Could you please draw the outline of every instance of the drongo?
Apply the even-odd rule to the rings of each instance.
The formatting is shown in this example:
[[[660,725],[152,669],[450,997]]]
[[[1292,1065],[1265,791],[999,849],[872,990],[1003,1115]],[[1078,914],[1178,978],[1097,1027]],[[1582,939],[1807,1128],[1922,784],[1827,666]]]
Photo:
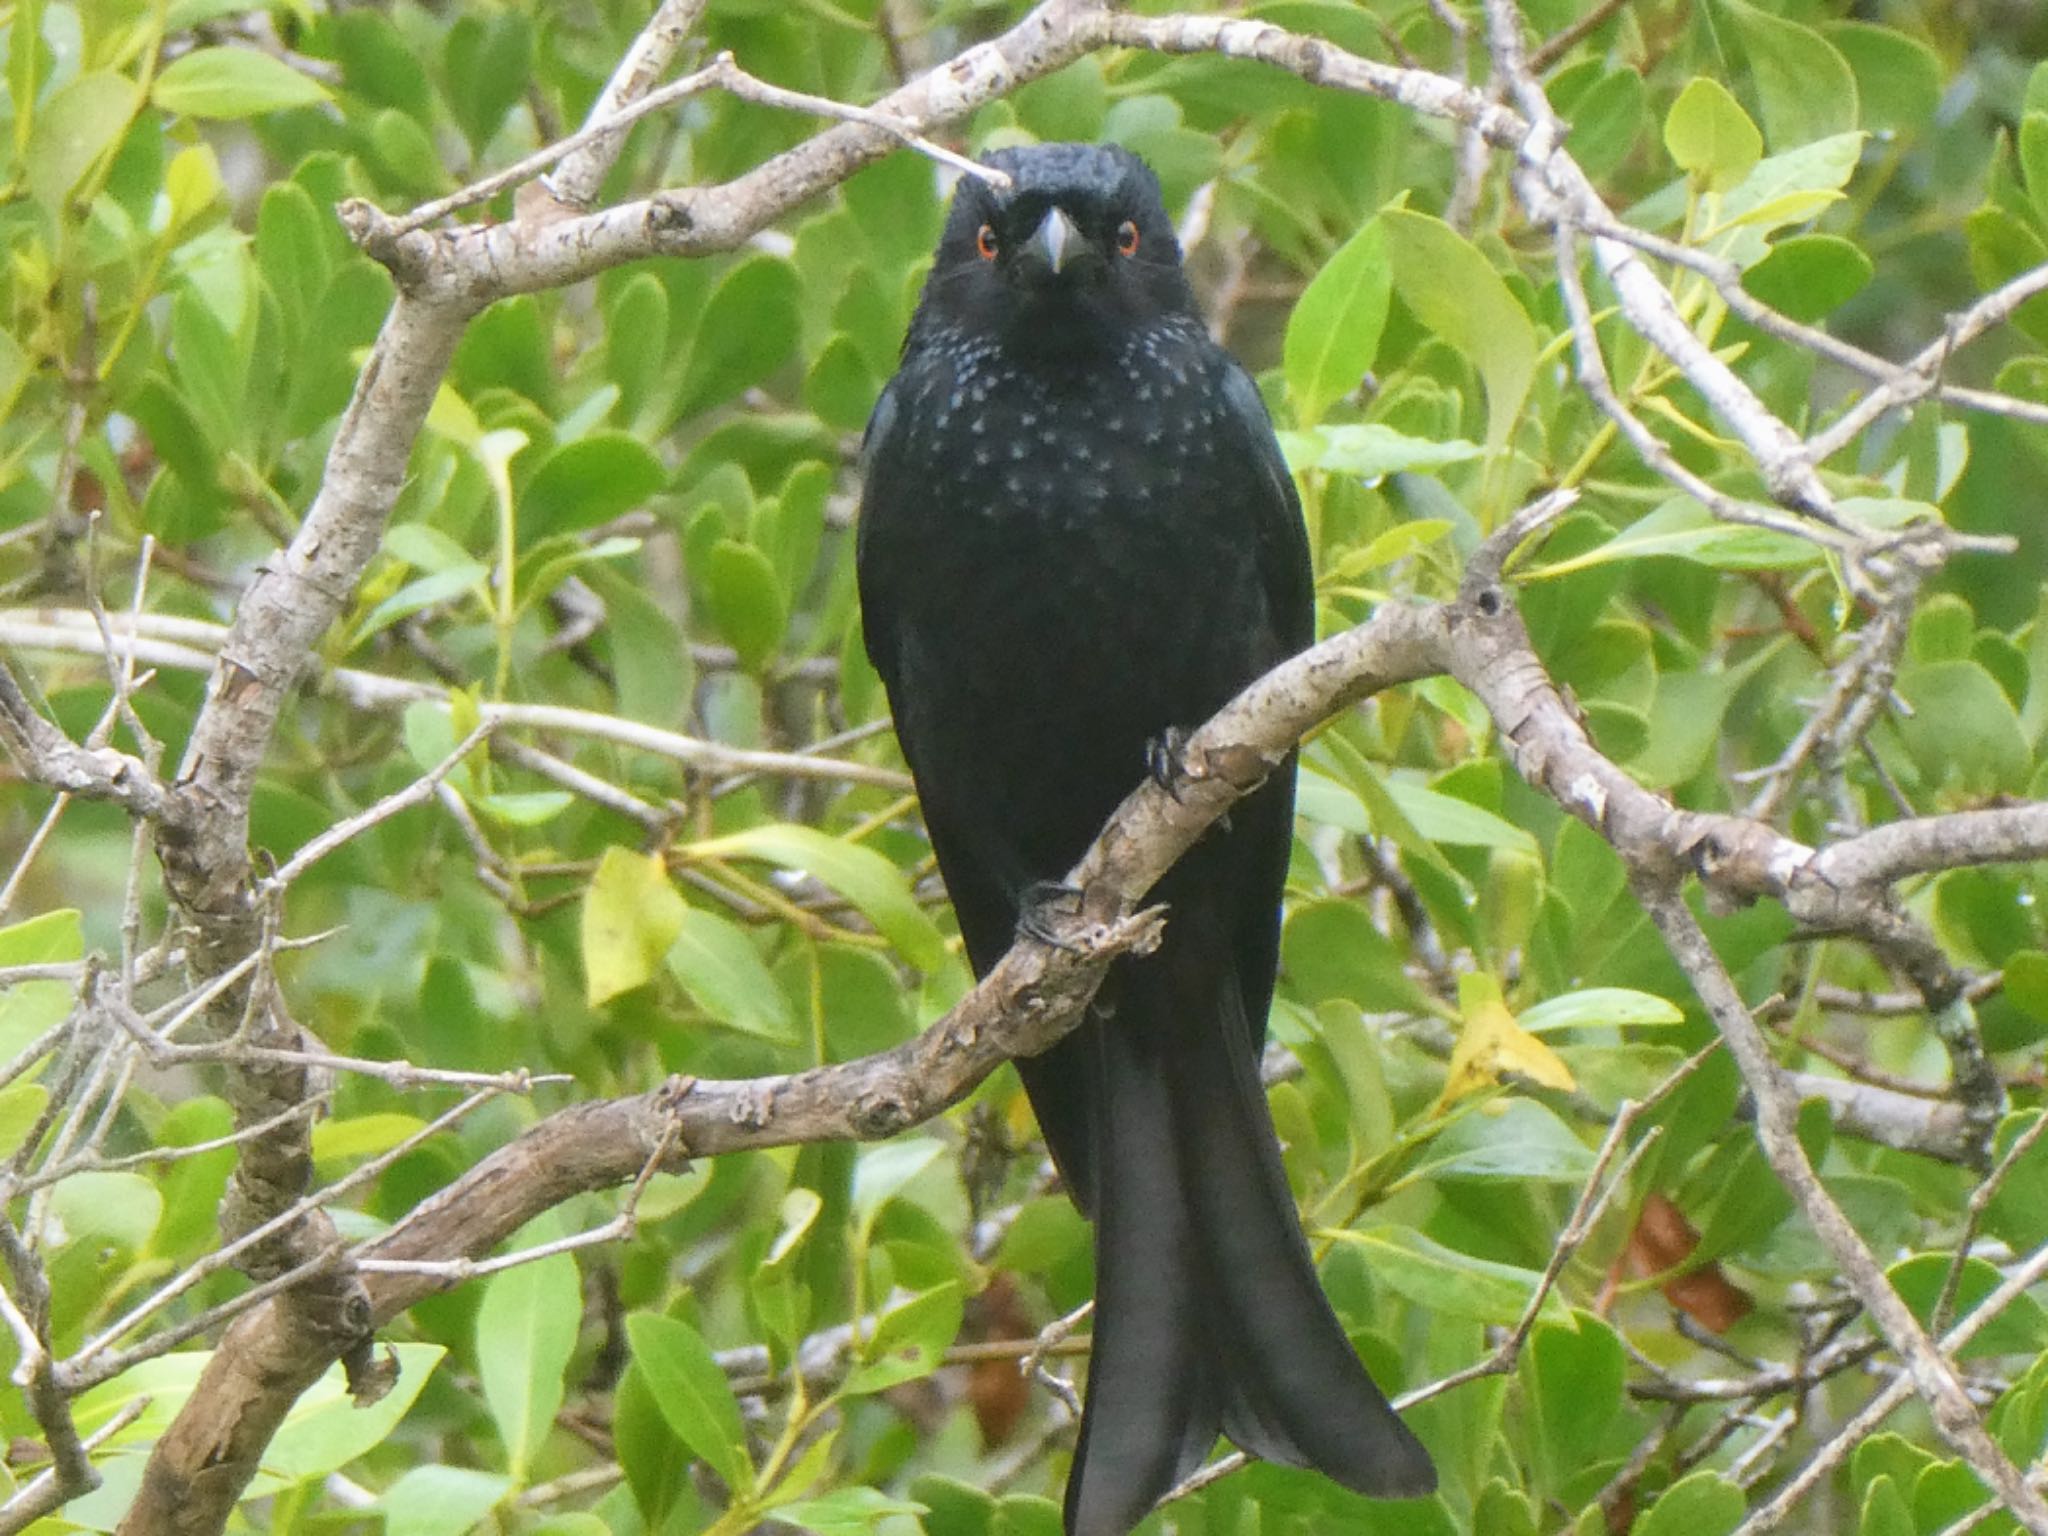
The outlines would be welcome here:
[[[1053,144],[991,154],[1010,185],[961,179],[895,374],[868,426],[857,564],[868,652],[880,674],[972,965],[985,973],[1180,728],[1197,726],[1249,682],[1314,640],[1310,554],[1297,496],[1253,380],[1207,333],[1154,175],[1120,148]],[[1258,1069],[1278,957],[1281,895],[1292,841],[1292,760],[1181,860],[1152,893],[1170,907],[1161,948],[1116,961],[1087,1020],[1052,1049],[1016,1063],[1066,1189],[1094,1225],[1096,1302],[1085,1408],[1064,1502],[1068,1536],[1121,1536],[1210,1452],[1219,1431],[1258,1458],[1312,1468],[1370,1496],[1418,1496],[1435,1486],[1430,1459],[1370,1379],[1321,1290],[1289,1189]]]

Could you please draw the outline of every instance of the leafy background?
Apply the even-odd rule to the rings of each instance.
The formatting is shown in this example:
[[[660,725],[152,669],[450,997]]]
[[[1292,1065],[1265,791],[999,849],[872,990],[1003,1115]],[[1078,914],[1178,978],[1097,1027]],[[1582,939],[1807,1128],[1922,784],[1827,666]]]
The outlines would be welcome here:
[[[439,688],[435,702],[316,684],[292,706],[256,792],[253,842],[276,860],[441,763],[491,702],[567,706],[583,724],[520,735],[624,795],[595,797],[504,753],[467,756],[436,801],[370,829],[293,883],[285,929],[334,935],[279,962],[296,1013],[336,1054],[565,1079],[487,1105],[388,1162],[342,1212],[350,1237],[374,1234],[551,1107],[684,1074],[732,1078],[851,1059],[910,1037],[970,984],[859,637],[849,558],[858,433],[895,356],[943,209],[942,175],[902,152],[727,258],[633,263],[577,288],[498,302],[472,324],[416,452],[380,557],[321,663]],[[442,194],[575,126],[645,17],[638,4],[354,5],[15,0],[8,23],[0,172],[0,629],[75,739],[112,699],[84,597],[127,608],[145,535],[154,542],[138,627],[195,659],[159,666],[133,708],[175,762],[236,592],[302,516],[393,286],[332,216],[351,195],[397,210]],[[369,1411],[328,1383],[301,1402],[240,1511],[256,1530],[744,1532],[772,1518],[812,1531],[1024,1536],[1053,1531],[1071,1419],[1013,1363],[1035,1331],[1088,1296],[1087,1231],[1049,1179],[1015,1080],[999,1074],[961,1110],[892,1143],[728,1155],[648,1185],[632,1240],[550,1257],[432,1297],[395,1327],[399,1386]],[[1543,486],[1584,492],[1518,590],[1538,649],[1611,758],[1689,807],[1739,809],[1800,727],[1862,616],[1820,548],[1711,520],[1642,465],[1573,382],[1550,264],[1494,172],[1462,182],[1458,136],[1403,109],[1223,59],[1104,53],[1024,87],[962,127],[971,151],[1031,138],[1121,141],[1158,168],[1208,308],[1267,390],[1307,501],[1326,634],[1398,595],[1447,596],[1476,539]],[[1412,1388],[1479,1359],[1530,1302],[1607,1123],[1712,1037],[1604,844],[1509,771],[1472,696],[1438,679],[1339,719],[1307,749],[1283,951],[1273,1108],[1333,1301],[1384,1384]],[[1571,151],[1630,223],[1735,259],[1753,295],[1890,357],[1939,334],[1945,312],[2048,258],[2048,33],[2029,10],[1906,0],[1648,0],[1611,11],[1548,66]],[[1726,1532],[1872,1389],[1860,1355],[1801,1392],[1708,1393],[1866,1328],[1745,1131],[1735,1070],[1715,1057],[1659,1104],[1617,1203],[1565,1268],[1517,1367],[1414,1410],[1445,1483],[1436,1498],[1372,1508],[1308,1474],[1255,1466],[1158,1517],[1187,1532]],[[2019,548],[1955,561],[1918,606],[1887,716],[1829,797],[1795,794],[1783,822],[1810,842],[1849,822],[2039,796],[2047,703],[2038,426],[1926,408],[1863,435],[1826,467],[1851,510],[1878,523],[1921,509]],[[15,1217],[41,1223],[60,1351],[211,1251],[231,1149],[15,1190]],[[1752,1002],[1772,997],[1784,1061],[1839,1078],[1944,1085],[1947,1060],[1923,1013],[1858,1004],[1894,984],[1868,956],[1761,907],[1708,919]],[[1019,4],[713,0],[701,36],[767,81],[858,102],[1023,14]],[[2001,1146],[2039,1119],[2048,997],[2038,866],[1944,872],[1906,897],[1984,986],[1979,1020],[2015,1104]],[[74,802],[31,853],[49,795],[13,787],[0,802],[9,880],[0,967],[119,952],[132,834],[118,809]],[[1978,1173],[1843,1133],[1813,1112],[1801,1124],[1829,1188],[1925,1314],[1937,1305]],[[1908,1408],[1805,1506],[1810,1529],[1935,1533],[1983,1501],[1982,1487]],[[708,95],[635,127],[606,192],[728,179],[814,131],[805,116]],[[111,1529],[197,1366],[184,1351],[144,1364],[80,1400],[81,1429],[151,1400],[99,1453],[107,1484],[38,1528]],[[1375,57],[1464,70],[1477,9],[1278,0],[1255,14]],[[1854,382],[1676,276],[1683,313],[1786,420],[1818,421]],[[2011,1456],[2036,1461],[2048,1419],[2048,1313],[2023,1297],[1964,1361]],[[1617,383],[1693,471],[1743,494],[1755,476],[1686,381],[1618,325],[1603,331]],[[312,1145],[323,1181],[389,1152],[461,1095],[344,1072]],[[198,1070],[142,1075],[119,1101],[109,1152],[190,1146],[230,1130],[217,1082]],[[2048,1160],[2031,1156],[1981,1211],[1962,1301],[2048,1235]],[[587,724],[597,716],[854,765],[810,776],[694,770]],[[2047,299],[1953,364],[1956,380],[2044,398]],[[0,997],[0,1058],[14,1058],[72,1008],[72,983],[18,979]],[[0,1151],[35,1155],[54,1054],[0,1089]],[[616,1198],[584,1196],[523,1235],[537,1243],[605,1222]],[[17,1479],[41,1461],[26,1401],[0,1392]],[[799,1381],[788,1363],[853,1322],[861,1342]],[[161,1327],[247,1286],[223,1271],[165,1310]],[[1528,0],[1532,37],[1571,27],[1580,0]],[[138,932],[169,921],[148,878]]]

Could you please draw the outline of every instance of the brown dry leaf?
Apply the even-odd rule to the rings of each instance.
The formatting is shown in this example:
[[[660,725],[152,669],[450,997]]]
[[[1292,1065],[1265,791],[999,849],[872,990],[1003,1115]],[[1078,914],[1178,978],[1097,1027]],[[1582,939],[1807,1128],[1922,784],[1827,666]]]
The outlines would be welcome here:
[[[1666,1273],[1685,1265],[1698,1246],[1699,1236],[1681,1210],[1664,1195],[1653,1193],[1646,1198],[1622,1260],[1630,1273],[1640,1278]],[[1716,1262],[1710,1261],[1663,1283],[1661,1290],[1669,1302],[1715,1334],[1726,1332],[1749,1313],[1754,1304],[1748,1294],[1729,1280]]]

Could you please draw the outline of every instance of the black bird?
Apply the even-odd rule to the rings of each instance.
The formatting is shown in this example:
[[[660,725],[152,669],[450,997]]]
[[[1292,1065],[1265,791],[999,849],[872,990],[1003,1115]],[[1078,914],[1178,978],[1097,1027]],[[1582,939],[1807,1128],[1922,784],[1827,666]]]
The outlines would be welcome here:
[[[867,649],[885,684],[934,848],[975,970],[991,968],[1177,728],[1198,725],[1246,684],[1313,640],[1313,575],[1299,504],[1253,381],[1206,333],[1155,178],[1139,158],[1119,148],[1053,144],[991,154],[1010,186],[961,179],[895,375],[868,426],[857,560]],[[1294,774],[1291,761],[1183,859],[1153,894],[1171,905],[1162,948],[1115,964],[1090,1018],[1047,1053],[1016,1063],[1067,1189],[1095,1226],[1096,1304],[1085,1410],[1064,1504],[1068,1536],[1122,1536],[1225,1435],[1259,1458],[1314,1468],[1370,1496],[1420,1496],[1436,1482],[1428,1456],[1369,1378],[1322,1293],[1293,1204],[1259,1074],[1291,839]]]

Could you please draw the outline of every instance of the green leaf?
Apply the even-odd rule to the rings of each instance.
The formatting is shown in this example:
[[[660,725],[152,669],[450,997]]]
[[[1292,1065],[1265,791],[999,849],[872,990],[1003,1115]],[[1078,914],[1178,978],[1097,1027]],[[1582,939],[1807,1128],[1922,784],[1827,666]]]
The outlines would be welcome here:
[[[701,907],[686,908],[679,931],[665,958],[669,971],[707,1013],[729,1027],[781,1043],[793,1043],[799,1038],[789,1004],[744,928]]]
[[[1960,1353],[1962,1359],[1980,1359],[1993,1356],[2037,1356],[2048,1349],[2048,1309],[2024,1291],[1982,1327]],[[1929,1326],[1934,1305],[1941,1293],[1953,1261],[1949,1253],[1921,1253],[1896,1262],[1886,1271],[1888,1280],[1924,1326]],[[1984,1259],[1973,1256],[1965,1258],[1948,1327],[1961,1320],[2003,1282],[1999,1267]]]
[[[146,1442],[160,1437],[191,1396],[211,1355],[205,1350],[172,1353],[138,1363],[110,1380],[88,1389],[76,1400],[75,1415],[81,1434],[91,1434],[140,1402],[147,1402],[133,1422],[113,1435],[107,1443],[116,1446]]]
[[[1744,181],[1722,197],[1718,220],[1705,242],[1739,266],[1748,267],[1768,254],[1768,238],[1779,229],[1813,218],[1837,201],[1860,160],[1865,134],[1845,133],[1766,157]]]
[[[1321,1234],[1360,1251],[1376,1281],[1430,1312],[1499,1325],[1516,1323],[1534,1296],[1541,1277],[1537,1272],[1455,1251],[1412,1229],[1388,1225],[1359,1230],[1339,1229]],[[1570,1322],[1570,1313],[1554,1290],[1545,1299],[1539,1316],[1562,1323]]]
[[[781,1208],[781,1224],[774,1242],[761,1262],[763,1270],[784,1266],[790,1257],[797,1252],[815,1224],[823,1208],[823,1200],[814,1190],[801,1186],[794,1186],[785,1194]]]
[[[636,509],[667,484],[667,473],[652,451],[641,440],[621,432],[594,432],[557,448],[538,468],[521,493],[518,506],[518,530],[523,544],[545,535],[590,528]]]
[[[312,1129],[311,1148],[316,1164],[331,1165],[385,1152],[421,1130],[424,1123],[416,1115],[384,1111],[319,1122]]]
[[[575,797],[567,791],[494,792],[477,797],[474,802],[475,808],[497,825],[510,828],[531,828],[544,825],[575,805]]]
[[[638,425],[652,425],[653,403],[664,395],[668,377],[669,298],[666,291],[652,272],[636,272],[617,293],[608,311],[604,331],[604,373],[620,391],[620,412],[623,418]]]
[[[598,1515],[587,1512],[560,1512],[521,1528],[523,1536],[609,1536],[618,1528]]]
[[[636,1313],[626,1320],[631,1352],[664,1418],[684,1444],[713,1469],[738,1496],[751,1493],[755,1479],[739,1408],[725,1374],[701,1336],[682,1320],[654,1313]]]
[[[1407,952],[1380,931],[1362,905],[1349,899],[1303,903],[1288,914],[1283,931],[1283,966],[1290,996],[1312,1006],[1339,997],[1365,1009],[1425,1008],[1425,1000],[1406,972]]]
[[[927,1375],[939,1365],[944,1352],[958,1335],[963,1315],[963,1292],[959,1282],[950,1282],[911,1298],[883,1314],[873,1334],[862,1350],[863,1363],[850,1372],[841,1390],[848,1395],[864,1395]]]
[[[519,100],[531,77],[531,21],[515,9],[465,10],[449,30],[445,53],[445,99],[451,114],[476,153],[480,155],[494,137],[509,111]]]
[[[1313,427],[1334,403],[1354,391],[1372,367],[1388,311],[1392,276],[1381,221],[1374,218],[1337,249],[1306,287],[1289,318],[1283,345],[1283,370],[1297,423]]]
[[[821,1495],[774,1507],[774,1522],[822,1536],[861,1536],[876,1529],[879,1522],[896,1517],[918,1516],[925,1512],[922,1504],[890,1496],[870,1486],[853,1486],[834,1489]]]
[[[999,1501],[994,1529],[995,1536],[1059,1536],[1062,1530],[1060,1506],[1048,1499],[1035,1495],[1009,1494]]]
[[[151,102],[165,112],[201,118],[238,118],[328,102],[333,98],[323,85],[278,59],[253,49],[236,47],[206,47],[181,55],[159,73],[151,89]]]
[[[1418,1180],[1527,1181],[1581,1184],[1592,1170],[1593,1154],[1551,1110],[1530,1099],[1514,1098],[1500,1105],[1498,1114],[1467,1114],[1455,1120],[1429,1141],[1415,1161],[1401,1173],[1401,1186]]]
[[[440,191],[451,185],[449,174],[441,162],[430,132],[414,117],[393,107],[377,112],[371,122],[368,138],[373,164],[383,178],[423,197]]]
[[[2040,1137],[2012,1166],[1984,1212],[1985,1229],[2010,1244],[2017,1251],[2027,1251],[2048,1240],[2048,1136]],[[1994,1161],[2004,1160],[2019,1137],[2039,1121],[2044,1111],[2030,1110],[2009,1113],[2001,1122],[1994,1141]],[[2038,979],[2048,968],[2048,962],[2036,951],[2024,951],[2008,957],[2005,970],[2007,995],[2011,996],[2016,962],[2023,960]]]
[[[1999,1501],[1991,1499],[1990,1491],[1963,1460],[1955,1459],[1935,1463],[1922,1472],[1912,1489],[1911,1503],[1916,1523],[1921,1529],[1945,1535],[1989,1502],[1994,1514],[1999,1513]],[[1968,1528],[2004,1536],[2017,1531],[2016,1522],[1996,1520]]]
[[[81,914],[76,908],[60,908],[41,913],[34,917],[0,928],[0,967],[77,962],[85,958]]]
[[[2032,948],[2014,951],[2005,959],[2003,995],[2031,1018],[2040,1022],[2048,1022],[2048,952]]]
[[[1429,789],[1397,777],[1386,780],[1387,793],[1415,829],[1432,843],[1504,849],[1535,857],[1540,853],[1537,843],[1529,833],[1489,811],[1460,798]]]
[[[1821,33],[1849,64],[1857,80],[1862,126],[1878,133],[1913,134],[1928,128],[1939,109],[1944,86],[1943,66],[1937,54],[1924,43],[1900,29],[1862,22],[1845,21],[1823,24]]]
[[[927,1509],[922,1521],[926,1536],[990,1536],[996,1513],[996,1499],[974,1484],[935,1472],[922,1474],[911,1483],[909,1493]]]
[[[1530,1033],[1579,1028],[1608,1028],[1626,1026],[1665,1026],[1683,1023],[1685,1016],[1682,1010],[1664,998],[1624,988],[1588,988],[1555,996],[1533,1006],[1518,1015],[1521,1027]]]
[[[380,1357],[387,1348],[398,1357],[399,1377],[387,1395],[365,1408],[350,1396],[342,1366],[336,1365],[296,1402],[279,1432],[263,1454],[261,1468],[243,1498],[266,1498],[289,1486],[326,1476],[360,1457],[385,1440],[399,1425],[445,1352],[439,1344],[403,1343],[379,1347]]]
[[[2022,1465],[2037,1460],[2048,1441],[2048,1355],[2035,1362],[2022,1377],[2003,1393],[1988,1419],[1987,1426],[2009,1456]]]
[[[33,197],[47,209],[59,212],[76,186],[127,129],[136,105],[136,84],[126,76],[109,71],[96,71],[76,76],[51,94],[36,110],[26,152],[26,179]]]
[[[1627,1371],[1626,1353],[1614,1330],[1598,1318],[1582,1312],[1574,1314],[1570,1327],[1546,1322],[1533,1329],[1520,1365],[1532,1458],[1545,1487],[1554,1498],[1567,1481],[1601,1456],[1608,1427],[1623,1408]]]
[[[915,154],[895,153],[863,169],[845,181],[839,191],[858,233],[857,242],[867,245],[883,270],[906,271],[929,254],[945,217],[930,164]]]
[[[916,902],[904,872],[870,848],[836,839],[814,828],[792,824],[766,824],[693,845],[691,852],[698,857],[758,859],[810,874],[851,903],[916,967],[929,973],[941,969],[949,959],[944,939],[935,924]]]
[[[17,156],[31,128],[35,107],[56,61],[44,34],[46,0],[20,0],[14,8],[8,34],[6,80],[13,131],[10,144]]]
[[[2048,112],[2030,111],[2023,118],[2018,136],[2018,154],[2021,173],[2037,216],[2048,203]]]
[[[664,1416],[644,1369],[637,1362],[629,1364],[614,1393],[612,1431],[616,1454],[635,1504],[643,1516],[658,1517],[685,1499],[698,1467],[694,1458],[686,1454]]]
[[[1423,324],[1470,360],[1485,384],[1489,414],[1488,447],[1499,452],[1512,430],[1535,373],[1537,342],[1534,326],[1503,280],[1479,250],[1441,220],[1404,209],[1388,209],[1382,213],[1395,290]]]
[[[860,431],[869,417],[882,384],[869,369],[859,347],[851,337],[843,333],[833,336],[816,358],[804,386],[803,401],[824,423],[845,434]]]
[[[235,444],[242,435],[245,356],[206,302],[190,288],[179,293],[172,308],[171,338],[175,370],[186,399],[205,426],[211,443],[223,448]]]
[[[1342,425],[1276,433],[1290,468],[1296,471],[1316,470],[1359,477],[1372,487],[1391,474],[1430,470],[1479,458],[1483,451],[1479,445],[1458,439],[1439,441],[1410,436],[1385,425],[1375,423]]]
[[[669,881],[661,856],[615,847],[606,848],[583,902],[581,937],[588,1004],[594,1007],[650,981],[683,924],[686,906]]]
[[[1392,791],[1386,774],[1380,765],[1345,741],[1341,735],[1332,733],[1317,744],[1314,758],[1325,759],[1341,778],[1341,784],[1322,776],[1320,761],[1300,771],[1297,795],[1298,812],[1306,818],[1363,835],[1387,836],[1404,852],[1455,882],[1458,875],[1434,842],[1416,826]]]
[[[86,1171],[70,1175],[50,1188],[48,1209],[58,1224],[56,1245],[73,1242],[116,1245],[138,1252],[146,1245],[162,1216],[163,1200],[153,1182],[138,1174],[121,1171]]]
[[[1601,183],[1643,143],[1648,122],[1645,83],[1633,68],[1607,68],[1603,61],[1588,63],[1596,78],[1561,116],[1569,123],[1566,145],[1590,178]]]
[[[1392,565],[1445,538],[1454,526],[1448,520],[1423,518],[1397,524],[1378,535],[1364,546],[1347,552],[1325,575],[1326,580],[1339,583],[1348,582],[1367,572]]]
[[[749,540],[768,557],[779,587],[793,606],[801,601],[815,569],[826,526],[826,504],[834,482],[831,470],[817,461],[804,461],[791,470],[774,499],[756,503],[749,521]]]
[[[474,597],[480,603],[488,603],[490,570],[482,562],[471,560],[464,564],[423,576],[406,584],[379,603],[361,622],[354,632],[355,643],[360,644],[408,617],[466,596]]]
[[[1918,1528],[1906,1499],[1890,1476],[1879,1476],[1870,1483],[1862,1504],[1859,1526],[1859,1536],[1918,1536]]]
[[[525,610],[545,601],[567,578],[601,562],[617,560],[640,551],[643,541],[629,536],[615,534],[588,544],[573,534],[557,534],[541,540],[526,551],[520,562],[515,586],[520,608]]]
[[[1747,53],[1762,112],[1765,135],[1774,149],[1785,150],[1858,128],[1858,96],[1855,75],[1842,55],[1819,33],[1738,0],[1719,0],[1720,9],[1728,16]]]
[[[389,16],[371,9],[350,9],[333,17],[332,39],[346,88],[377,106],[398,109],[424,122],[432,122],[433,96],[423,63]]]
[[[1862,291],[1874,274],[1874,264],[1859,247],[1834,235],[1816,234],[1791,237],[1774,245],[1769,255],[1742,273],[1742,285],[1751,295],[1796,320],[1813,321],[1822,318]]]
[[[691,654],[676,624],[644,587],[611,564],[593,564],[582,568],[581,576],[603,599],[609,619],[606,628],[617,692],[615,709],[626,718],[671,728],[683,725],[695,695],[696,677]]]
[[[1987,204],[1969,215],[1963,224],[1969,245],[1971,275],[1981,290],[1988,291],[2012,280],[2048,260],[2048,248],[2033,228],[2002,207]],[[2038,344],[2048,338],[2048,296],[2035,295],[2014,312],[2014,323]]]
[[[1519,574],[1524,581],[1547,580],[1604,564],[1660,556],[1675,557],[1721,570],[1796,569],[1821,562],[1821,547],[1797,537],[1747,525],[1722,522],[1698,502],[1682,496],[1666,502],[1606,542],[1582,554],[1545,565],[1525,569]]]
[[[746,260],[725,275],[708,300],[690,346],[678,398],[678,411],[686,416],[725,402],[774,372],[795,347],[799,331],[799,284],[789,264],[764,255]]]
[[[504,1475],[442,1465],[427,1465],[412,1467],[387,1489],[380,1501],[384,1514],[384,1536],[460,1536],[476,1527],[515,1485]]]
[[[575,1260],[565,1252],[507,1269],[488,1279],[477,1313],[475,1329],[477,1367],[484,1397],[503,1440],[513,1481],[524,1484],[533,1457],[547,1438],[564,1397],[564,1376],[576,1343],[582,1312],[581,1288]]]
[[[1664,143],[1674,162],[1713,192],[1725,192],[1742,183],[1763,156],[1762,135],[1731,93],[1715,79],[1700,77],[1693,79],[1678,96],[1665,120]]]
[[[1503,1479],[1497,1476],[1487,1482],[1474,1506],[1472,1530],[1486,1532],[1490,1536],[1537,1536],[1540,1529],[1535,1512],[1536,1505],[1531,1495],[1511,1486]]]
[[[943,1153],[946,1145],[933,1138],[908,1136],[861,1148],[857,1151],[850,1196],[859,1231],[863,1240],[884,1206]]]
[[[210,145],[201,144],[180,150],[165,169],[164,190],[170,205],[170,229],[184,229],[213,207],[223,194],[224,186],[218,159]]]
[[[1936,1458],[1898,1433],[1888,1432],[1871,1436],[1857,1447],[1850,1462],[1850,1486],[1859,1499],[1867,1498],[1869,1490],[1880,1477],[1888,1477],[1899,1489],[1912,1488],[1924,1470],[1934,1464]]]
[[[1975,792],[2023,793],[2033,761],[2012,703],[1993,677],[1974,659],[1909,666],[1900,671],[1896,686],[1914,713],[1898,721],[1898,733],[1924,776],[1933,785],[1957,784]]]
[[[259,207],[254,248],[257,265],[267,288],[293,314],[306,315],[325,287],[337,256],[322,215],[304,189],[293,182],[279,182],[266,189]]]
[[[770,560],[759,548],[730,539],[720,539],[704,552],[698,575],[710,620],[724,639],[734,647],[744,668],[757,671],[777,650],[789,621],[783,593]]]
[[[1631,1536],[1728,1536],[1741,1522],[1747,1508],[1742,1489],[1717,1472],[1698,1471],[1667,1488],[1633,1528]]]
[[[0,1091],[0,1157],[9,1157],[21,1147],[41,1116],[49,1100],[49,1090],[38,1082],[17,1082]]]

